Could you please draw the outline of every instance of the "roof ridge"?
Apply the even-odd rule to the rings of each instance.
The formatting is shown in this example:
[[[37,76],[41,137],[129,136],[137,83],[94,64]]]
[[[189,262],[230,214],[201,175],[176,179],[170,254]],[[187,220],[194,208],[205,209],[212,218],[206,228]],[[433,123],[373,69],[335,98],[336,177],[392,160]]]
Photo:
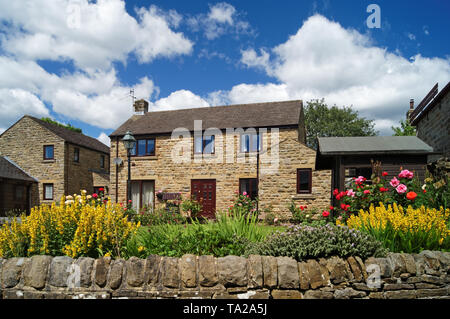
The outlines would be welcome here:
[[[176,109],[172,110],[151,111],[149,107],[149,111],[145,114],[152,113],[173,112],[201,109],[212,108],[217,108],[236,107],[249,106],[274,104],[285,103],[299,102],[303,102],[304,101],[300,99],[298,100],[287,100],[281,101],[261,102],[245,103],[237,104],[221,105],[213,106],[193,107]]]

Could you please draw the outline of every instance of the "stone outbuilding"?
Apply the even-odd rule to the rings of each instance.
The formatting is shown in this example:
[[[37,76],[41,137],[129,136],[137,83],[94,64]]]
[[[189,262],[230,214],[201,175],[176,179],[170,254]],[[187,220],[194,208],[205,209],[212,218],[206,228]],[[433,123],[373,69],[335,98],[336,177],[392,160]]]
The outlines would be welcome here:
[[[262,217],[268,210],[281,217],[290,217],[288,207],[292,200],[298,205],[305,205],[321,209],[329,206],[330,200],[331,174],[329,170],[315,171],[316,152],[305,144],[305,126],[302,101],[292,101],[207,107],[154,112],[149,112],[148,103],[142,99],[134,103],[135,114],[111,134],[111,182],[110,193],[115,201],[123,203],[127,202],[127,152],[121,140],[127,131],[131,131],[137,141],[136,146],[131,152],[131,198],[134,209],[155,208],[171,195],[180,194],[186,199],[192,195],[203,203],[203,216],[214,217],[217,211],[226,211],[236,197],[236,193],[247,193],[250,197],[259,198],[259,209]]]
[[[77,194],[83,189],[89,192],[94,192],[96,187],[109,188],[109,147],[105,145],[96,139],[69,129],[61,125],[54,124],[31,116],[25,115],[0,135],[0,155],[8,157],[18,167],[28,175],[33,177],[37,182],[30,185],[30,204],[26,207],[32,207],[41,203],[51,203],[55,201],[59,201],[62,195]]]
[[[31,191],[33,186],[37,185],[38,181],[36,179],[25,172],[15,163],[6,156],[0,156],[0,217],[5,217],[8,212],[18,212],[29,211],[31,207]]]

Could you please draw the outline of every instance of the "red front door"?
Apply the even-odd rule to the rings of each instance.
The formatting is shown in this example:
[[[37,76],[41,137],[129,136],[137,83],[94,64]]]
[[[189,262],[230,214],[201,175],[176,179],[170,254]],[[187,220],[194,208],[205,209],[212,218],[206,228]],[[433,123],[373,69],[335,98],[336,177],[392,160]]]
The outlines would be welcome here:
[[[197,200],[202,204],[202,211],[199,215],[208,218],[215,218],[216,202],[216,180],[211,180],[204,179],[200,180],[191,180],[191,190],[192,194],[195,198]]]

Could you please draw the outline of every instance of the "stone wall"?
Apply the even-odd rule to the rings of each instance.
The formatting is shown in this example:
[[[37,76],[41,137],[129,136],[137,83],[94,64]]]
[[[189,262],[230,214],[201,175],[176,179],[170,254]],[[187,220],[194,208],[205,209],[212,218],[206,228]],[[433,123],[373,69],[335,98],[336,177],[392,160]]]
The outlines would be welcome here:
[[[423,116],[417,124],[417,136],[429,145],[433,147],[434,151],[442,152],[444,156],[450,158],[450,94],[448,94],[442,98],[442,100]]]
[[[357,257],[351,257],[344,259],[336,257],[298,262],[288,257],[276,257],[252,255],[247,258],[232,256],[221,257],[185,255],[181,258],[163,257],[152,255],[145,259],[133,257],[128,260],[105,258],[95,259],[83,257],[75,260],[67,257],[34,256],[30,258],[22,258],[0,259],[0,296],[5,299],[30,298],[66,299],[95,298],[103,299],[118,298],[189,298],[222,299],[232,298],[247,299],[344,299],[352,298],[373,299],[450,298],[450,253],[424,251],[419,254],[401,254],[391,253],[385,258],[370,258],[364,261]]]
[[[161,190],[173,193],[181,192],[184,197],[190,197],[191,179],[216,179],[216,210],[225,210],[232,204],[235,197],[235,192],[239,190],[239,178],[256,178],[256,153],[244,154],[239,152],[239,134],[227,135],[215,137],[215,154],[206,155],[202,158],[193,154],[193,137],[185,140],[183,147],[190,150],[189,162],[177,163],[172,160],[172,152],[181,141],[177,139],[171,139],[170,135],[156,135],[156,147],[155,156],[132,157],[131,175],[133,180],[155,180],[155,190]],[[264,163],[263,154],[260,160],[260,171],[259,194],[261,211],[271,208],[274,213],[281,217],[289,217],[288,206],[292,199],[299,205],[306,205],[321,209],[328,208],[330,203],[331,179],[331,171],[314,171],[316,152],[302,144],[298,140],[298,132],[296,128],[284,128],[279,130],[279,143],[273,147],[278,147],[279,157],[279,165],[276,169],[269,163]],[[126,199],[127,161],[126,151],[122,142],[112,139],[111,144],[111,161],[117,156],[124,161],[118,171],[118,202],[124,203]],[[312,194],[297,194],[296,188],[297,168],[312,168]],[[115,165],[111,163],[112,168],[110,177],[111,185],[110,190],[111,198],[116,199],[116,174]],[[263,136],[263,149],[271,145],[271,132],[269,128]],[[231,157],[227,157],[229,153],[225,146],[224,140],[230,141],[234,151]],[[267,154],[271,154],[271,148]]]
[[[109,187],[108,175],[110,162],[109,155],[79,146],[68,143],[66,144],[67,160],[67,194],[79,194],[82,189],[87,190],[88,194],[93,192],[95,186]],[[74,149],[79,148],[79,162],[74,162]],[[100,159],[102,155],[105,157],[105,167],[101,169],[101,163]]]

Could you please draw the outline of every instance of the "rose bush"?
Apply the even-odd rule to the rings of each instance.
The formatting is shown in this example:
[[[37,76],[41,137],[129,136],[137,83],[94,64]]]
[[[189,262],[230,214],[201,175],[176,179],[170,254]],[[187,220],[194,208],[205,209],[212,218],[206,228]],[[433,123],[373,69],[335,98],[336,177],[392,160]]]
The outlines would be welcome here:
[[[422,187],[414,173],[403,168],[398,175],[390,179],[386,179],[388,172],[382,172],[380,176],[372,175],[372,183],[368,183],[365,177],[360,176],[354,179],[349,189],[341,191],[334,189],[333,194],[339,204],[334,212],[339,221],[345,220],[353,214],[357,213],[361,210],[368,210],[371,205],[378,205],[380,202],[387,205],[395,203],[405,207],[411,206],[417,208],[423,205],[427,206],[428,196]]]

